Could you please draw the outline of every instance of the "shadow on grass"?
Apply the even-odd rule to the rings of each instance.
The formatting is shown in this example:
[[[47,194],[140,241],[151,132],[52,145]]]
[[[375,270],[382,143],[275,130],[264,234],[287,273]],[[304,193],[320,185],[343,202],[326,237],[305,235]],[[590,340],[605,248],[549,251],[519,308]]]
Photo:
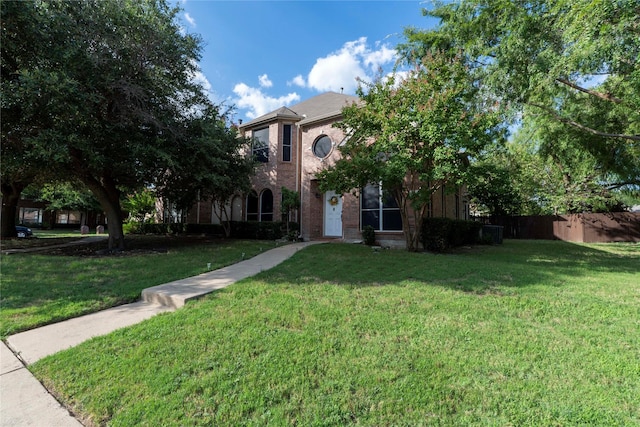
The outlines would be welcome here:
[[[524,241],[508,240],[502,245],[464,248],[455,253],[442,254],[424,253],[410,253],[394,250],[376,252],[365,246],[327,244],[310,247],[274,270],[265,273],[259,278],[268,281],[286,281],[300,284],[318,282],[327,282],[342,285],[368,286],[419,283],[443,286],[468,292],[484,292],[496,287],[562,286],[570,279],[591,277],[595,274],[609,273],[618,276],[630,275],[640,281],[640,245],[585,245],[559,241]]]
[[[210,267],[216,269],[240,261],[243,256],[251,257],[274,246],[272,242],[250,241],[225,241],[196,238],[181,239],[171,238],[140,238],[138,243],[127,253],[101,257],[85,256],[84,251],[90,254],[95,253],[95,245],[61,249],[61,254],[53,250],[45,254],[27,254],[2,255],[2,280],[0,284],[0,326],[0,338],[28,329],[139,300],[141,292],[145,288],[203,273]],[[158,251],[157,247],[164,247],[164,251]],[[70,256],[79,251],[80,255]]]

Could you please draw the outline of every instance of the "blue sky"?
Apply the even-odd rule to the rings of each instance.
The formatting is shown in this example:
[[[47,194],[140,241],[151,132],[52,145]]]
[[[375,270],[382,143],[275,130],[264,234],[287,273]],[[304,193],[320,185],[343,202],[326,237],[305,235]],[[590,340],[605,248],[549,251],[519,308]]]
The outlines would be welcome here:
[[[289,106],[328,90],[353,94],[357,86],[356,77],[370,80],[381,66],[384,72],[391,72],[396,58],[394,47],[403,40],[402,34],[405,27],[427,28],[436,25],[437,21],[422,16],[422,8],[430,6],[430,2],[411,0],[379,1],[315,1],[177,0],[182,10],[180,18],[185,31],[198,34],[203,38],[204,46],[200,63],[202,73],[199,77],[210,91],[212,100],[237,107],[234,119],[248,120],[283,106]]]

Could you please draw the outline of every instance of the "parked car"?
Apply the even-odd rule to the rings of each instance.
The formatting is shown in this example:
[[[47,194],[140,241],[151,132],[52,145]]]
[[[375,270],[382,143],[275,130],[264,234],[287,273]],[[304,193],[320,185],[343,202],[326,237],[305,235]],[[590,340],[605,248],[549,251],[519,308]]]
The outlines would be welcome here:
[[[26,238],[30,237],[34,234],[33,233],[31,229],[25,226],[16,226],[17,237],[20,238]]]

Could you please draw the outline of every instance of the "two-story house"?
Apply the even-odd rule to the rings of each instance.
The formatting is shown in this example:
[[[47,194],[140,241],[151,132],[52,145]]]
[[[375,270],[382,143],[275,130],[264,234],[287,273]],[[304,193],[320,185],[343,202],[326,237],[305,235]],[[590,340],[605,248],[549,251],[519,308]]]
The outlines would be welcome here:
[[[368,186],[355,196],[351,194],[341,195],[331,191],[322,194],[319,189],[316,173],[340,157],[338,148],[345,138],[344,132],[331,126],[341,119],[342,110],[346,105],[359,102],[358,97],[332,92],[327,92],[289,107],[283,107],[238,126],[242,135],[253,138],[252,154],[260,162],[252,182],[253,189],[250,194],[235,197],[230,203],[232,220],[267,221],[281,221],[282,187],[298,192],[300,196],[300,209],[292,220],[300,223],[301,236],[306,240],[323,239],[362,240],[361,230],[366,225],[372,225],[376,231],[376,240],[386,246],[405,246],[399,209],[389,200],[383,198],[381,190],[375,186]],[[433,196],[429,212],[430,216],[444,216],[454,218],[468,218],[467,202],[461,190],[454,194],[446,194],[441,191]],[[196,216],[192,211],[188,220],[195,222],[216,222],[216,217],[212,213],[213,207],[199,202]]]

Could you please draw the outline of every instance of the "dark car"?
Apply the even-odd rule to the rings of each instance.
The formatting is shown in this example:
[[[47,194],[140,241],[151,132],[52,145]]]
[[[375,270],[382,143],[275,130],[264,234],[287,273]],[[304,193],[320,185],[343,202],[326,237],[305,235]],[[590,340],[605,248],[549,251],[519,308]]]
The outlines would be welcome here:
[[[32,236],[33,234],[31,229],[25,226],[16,226],[17,237],[20,238],[27,238]]]

